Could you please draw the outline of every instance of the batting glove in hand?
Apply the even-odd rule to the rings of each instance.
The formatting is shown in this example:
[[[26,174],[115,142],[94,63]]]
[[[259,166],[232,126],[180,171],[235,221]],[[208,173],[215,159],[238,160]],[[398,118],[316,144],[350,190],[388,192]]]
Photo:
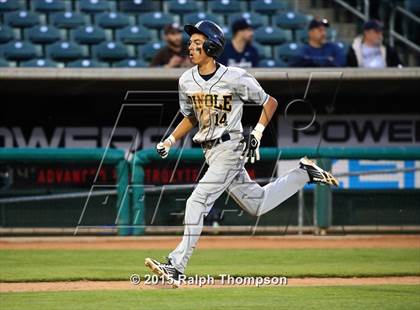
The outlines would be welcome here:
[[[262,132],[260,132],[254,129],[251,133],[248,139],[245,143],[243,151],[241,156],[241,160],[245,158],[245,163],[249,162],[248,161],[248,160],[252,163],[253,163],[260,160],[260,155],[259,151],[260,141],[262,137]]]
[[[169,151],[171,147],[175,142],[175,138],[171,135],[170,137],[166,139],[162,142],[159,142],[156,147],[158,153],[163,159],[167,157],[169,153]]]

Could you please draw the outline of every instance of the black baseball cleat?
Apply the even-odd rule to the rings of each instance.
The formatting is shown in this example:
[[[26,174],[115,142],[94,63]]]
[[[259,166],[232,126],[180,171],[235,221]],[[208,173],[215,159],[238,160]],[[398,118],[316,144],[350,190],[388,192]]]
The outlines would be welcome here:
[[[146,258],[145,261],[145,266],[152,270],[151,271],[157,275],[162,276],[172,287],[177,288],[181,285],[180,276],[183,274],[177,270],[171,263],[169,259],[167,263],[161,263],[158,261],[150,258]]]
[[[302,157],[300,161],[300,168],[306,170],[308,174],[310,179],[309,183],[318,183],[332,185],[339,186],[339,183],[337,179],[330,173],[322,169],[313,162],[306,157]]]

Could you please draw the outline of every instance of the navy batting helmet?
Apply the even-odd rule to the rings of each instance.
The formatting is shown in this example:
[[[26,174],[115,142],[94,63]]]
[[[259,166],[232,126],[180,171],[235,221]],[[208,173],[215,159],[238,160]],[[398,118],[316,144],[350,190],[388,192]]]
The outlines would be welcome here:
[[[188,24],[184,26],[185,32],[190,36],[195,33],[200,33],[206,36],[207,40],[203,43],[203,48],[205,52],[208,56],[217,58],[222,54],[225,43],[224,33],[220,26],[213,22],[208,20],[203,20],[193,25]]]

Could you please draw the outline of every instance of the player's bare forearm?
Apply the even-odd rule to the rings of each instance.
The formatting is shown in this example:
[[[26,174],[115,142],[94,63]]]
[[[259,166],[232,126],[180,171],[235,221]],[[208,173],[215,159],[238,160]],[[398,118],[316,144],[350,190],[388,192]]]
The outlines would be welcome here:
[[[172,136],[177,140],[181,139],[196,126],[197,122],[197,119],[193,116],[189,117],[184,117],[172,133]]]
[[[258,123],[266,127],[272,118],[277,108],[278,104],[276,99],[270,96],[267,102],[263,105],[263,110],[261,113]]]

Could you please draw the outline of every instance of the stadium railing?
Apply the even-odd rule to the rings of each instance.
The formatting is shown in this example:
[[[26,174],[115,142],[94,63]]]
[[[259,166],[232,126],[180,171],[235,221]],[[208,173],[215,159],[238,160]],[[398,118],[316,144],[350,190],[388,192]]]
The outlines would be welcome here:
[[[266,161],[296,159],[306,156],[310,158],[317,159],[319,165],[328,170],[331,168],[331,159],[355,159],[378,160],[420,160],[420,147],[388,147],[366,148],[353,148],[322,147],[320,148],[260,148],[261,161]],[[131,178],[132,182],[131,199],[132,229],[131,233],[134,235],[141,235],[145,233],[147,226],[145,222],[145,195],[153,190],[144,186],[145,173],[144,168],[150,163],[162,161],[154,149],[147,149],[139,152],[135,155],[130,165],[133,168]],[[312,228],[318,233],[323,234],[330,228],[331,223],[332,196],[330,187],[322,185],[315,185],[314,196],[314,222],[316,226]],[[204,160],[203,153],[201,149],[176,149],[171,152],[165,160],[187,162],[201,162]],[[166,189],[170,190],[172,186],[174,190],[180,189],[179,185],[166,185]]]
[[[125,159],[125,154],[123,150],[97,148],[99,149],[83,149],[47,148],[2,148],[0,151],[0,162],[9,164],[14,163],[77,163],[77,164],[89,162],[99,163],[99,166],[106,164],[114,166],[116,170],[116,184],[110,187],[106,186],[107,190],[94,191],[94,183],[90,191],[82,192],[76,192],[55,193],[43,195],[21,195],[10,197],[0,197],[0,205],[26,203],[45,201],[58,201],[62,199],[86,198],[86,203],[80,218],[81,220],[89,199],[94,196],[103,195],[101,196],[116,195],[117,197],[116,206],[118,215],[116,224],[119,228],[119,233],[123,235],[127,234],[126,227],[130,223],[129,210],[129,201],[127,195],[129,170],[127,161]]]

